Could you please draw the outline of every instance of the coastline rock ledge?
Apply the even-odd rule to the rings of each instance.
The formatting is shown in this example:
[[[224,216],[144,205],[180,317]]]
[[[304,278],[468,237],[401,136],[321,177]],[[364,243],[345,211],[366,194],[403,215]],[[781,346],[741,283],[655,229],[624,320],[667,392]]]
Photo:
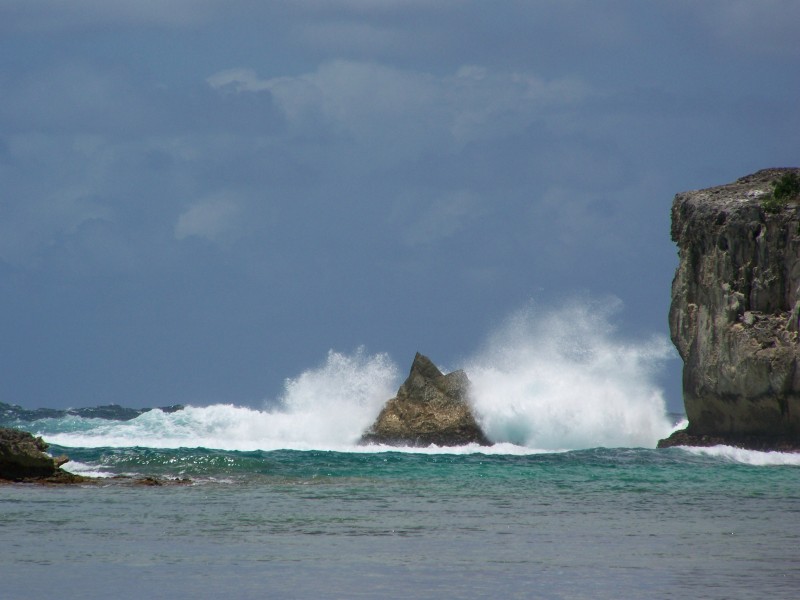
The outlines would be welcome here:
[[[800,340],[797,333],[800,314],[800,204],[796,196],[777,205],[769,203],[778,180],[800,176],[800,169],[765,169],[724,186],[677,194],[672,205],[672,238],[679,248],[679,264],[673,281],[669,322],[671,338],[683,360],[683,398],[689,426],[659,442],[659,447],[682,445],[706,445],[724,444],[760,450],[800,450]]]
[[[39,437],[34,437],[31,433],[17,429],[0,427],[0,481],[38,481],[52,483],[73,483],[82,481],[86,478],[63,471],[60,466],[69,461],[66,456],[54,458],[44,452],[49,446]]]
[[[398,446],[458,446],[474,443],[482,445],[491,445],[474,417],[468,401],[469,380],[464,371],[458,370],[445,375],[426,357],[417,352],[407,379],[400,387],[396,396],[388,401],[374,423],[361,439],[360,444],[384,444]]]

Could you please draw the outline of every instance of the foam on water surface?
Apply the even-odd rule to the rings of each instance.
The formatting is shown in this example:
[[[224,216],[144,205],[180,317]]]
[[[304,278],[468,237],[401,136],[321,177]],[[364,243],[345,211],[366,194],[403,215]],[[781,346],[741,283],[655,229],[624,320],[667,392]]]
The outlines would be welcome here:
[[[792,453],[769,451],[756,451],[722,445],[708,447],[680,447],[685,451],[691,454],[703,456],[708,456],[730,462],[734,462],[754,466],[800,466],[800,453]]]

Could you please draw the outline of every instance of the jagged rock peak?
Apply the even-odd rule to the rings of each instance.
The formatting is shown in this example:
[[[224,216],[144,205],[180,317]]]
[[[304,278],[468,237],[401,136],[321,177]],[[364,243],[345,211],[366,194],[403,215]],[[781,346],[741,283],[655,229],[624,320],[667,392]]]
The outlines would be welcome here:
[[[485,445],[490,443],[476,421],[468,401],[469,380],[464,371],[458,370],[445,375],[424,355],[416,353],[408,378],[400,387],[396,396],[388,401],[372,426],[362,437],[361,443],[379,443],[393,445],[426,446],[433,444],[441,446],[456,446],[474,443]]]

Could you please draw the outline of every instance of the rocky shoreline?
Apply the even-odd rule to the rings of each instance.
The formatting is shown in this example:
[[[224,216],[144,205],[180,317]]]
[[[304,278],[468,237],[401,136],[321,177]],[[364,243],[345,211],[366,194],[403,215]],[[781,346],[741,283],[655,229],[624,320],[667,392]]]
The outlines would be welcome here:
[[[152,477],[130,477],[120,476],[112,478],[100,478],[78,475],[60,468],[70,460],[67,456],[53,457],[46,453],[49,445],[40,437],[35,437],[29,432],[13,428],[0,427],[0,485],[21,484],[53,485],[76,484],[88,485],[113,483],[150,486],[177,485],[192,484],[191,479],[173,479],[165,480]]]
[[[693,434],[684,429],[673,433],[667,438],[658,441],[657,448],[666,448],[683,446],[700,447],[709,447],[722,445],[749,450],[768,452],[785,452],[789,453],[800,452],[800,440],[792,436],[727,435],[719,435]]]
[[[60,483],[85,483],[88,478],[70,473],[60,467],[70,460],[65,456],[54,458],[45,452],[48,446],[41,437],[35,437],[29,432],[11,428],[0,428],[0,481],[11,482]]]
[[[188,480],[163,480],[151,477],[132,478],[128,477],[101,478],[91,477],[75,474],[60,468],[70,460],[65,456],[53,457],[47,454],[48,444],[40,437],[34,437],[30,432],[14,427],[0,427],[0,485],[20,483],[46,485],[114,483],[126,483],[139,485],[156,486],[174,483],[192,483]],[[62,410],[45,408],[33,409],[25,409],[19,406],[0,402],[0,423],[16,424],[50,418],[54,419],[73,416],[121,421],[131,420],[155,408],[134,409],[112,404],[102,406]],[[168,413],[174,412],[184,409],[183,404],[157,408]]]

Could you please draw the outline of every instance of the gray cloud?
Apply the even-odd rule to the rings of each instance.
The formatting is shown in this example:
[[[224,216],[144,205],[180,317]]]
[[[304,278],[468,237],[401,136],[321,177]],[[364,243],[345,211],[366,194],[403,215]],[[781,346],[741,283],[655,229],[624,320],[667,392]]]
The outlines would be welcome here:
[[[404,240],[409,245],[425,245],[440,241],[453,236],[471,222],[481,217],[487,210],[485,206],[477,196],[467,191],[462,190],[443,194],[435,198],[420,210],[415,212],[413,221],[405,231]]]
[[[238,237],[242,232],[242,219],[241,208],[236,199],[227,194],[217,194],[194,203],[178,217],[175,227],[175,238],[181,240],[193,236],[201,237],[215,242]]]
[[[109,2],[101,0],[74,0],[68,3],[64,3],[57,0],[6,0],[0,13],[3,17],[4,24],[0,28],[39,32],[50,32],[55,30],[74,29],[106,25],[160,25],[184,27],[197,25],[211,18],[222,11],[225,3],[215,0],[124,0]]]
[[[800,20],[800,4],[792,0],[766,0],[759,2],[752,2],[748,0],[713,0],[709,2],[697,3],[683,3],[682,9],[688,17],[697,16],[702,24],[727,51],[742,55],[762,55],[786,57],[792,56],[796,59],[800,54],[800,49],[797,43],[797,24]]]
[[[398,69],[376,64],[340,60],[323,64],[317,71],[299,76],[262,79],[251,68],[235,68],[212,74],[207,81],[212,87],[221,91],[248,92],[269,91],[291,125],[299,133],[318,127],[321,120],[337,133],[366,144],[379,143],[389,152],[405,144],[417,146],[445,144],[458,146],[484,138],[503,137],[579,103],[591,93],[589,87],[577,80],[563,79],[548,81],[529,73],[511,72],[495,72],[480,66],[462,66],[454,74],[437,77],[429,73]]]

